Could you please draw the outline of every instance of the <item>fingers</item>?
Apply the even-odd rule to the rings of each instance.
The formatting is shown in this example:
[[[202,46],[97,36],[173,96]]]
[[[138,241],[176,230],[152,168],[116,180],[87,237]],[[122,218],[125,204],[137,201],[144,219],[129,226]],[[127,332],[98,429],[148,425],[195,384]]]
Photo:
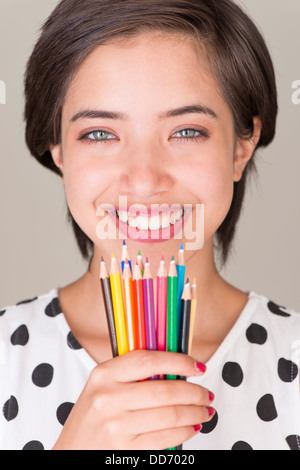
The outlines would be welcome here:
[[[178,353],[153,351],[134,351],[103,363],[97,368],[100,372],[107,376],[108,381],[112,379],[119,382],[126,382],[143,380],[156,375],[161,375],[168,374],[189,377],[196,376],[200,376],[205,373],[206,367],[187,355]]]
[[[212,418],[216,411],[211,407],[189,405],[191,406],[170,406],[158,408],[151,410],[145,410],[135,411],[131,413],[127,425],[127,432],[134,436],[146,433],[189,426],[193,427],[208,421]]]
[[[179,380],[174,381],[162,380],[155,380],[139,383],[129,383],[122,390],[120,398],[125,408],[130,411],[167,406],[178,405],[188,405],[193,404],[199,406],[209,406],[212,402],[214,398],[210,391],[205,388],[198,385]],[[132,398],[133,394],[137,398],[133,403]]]

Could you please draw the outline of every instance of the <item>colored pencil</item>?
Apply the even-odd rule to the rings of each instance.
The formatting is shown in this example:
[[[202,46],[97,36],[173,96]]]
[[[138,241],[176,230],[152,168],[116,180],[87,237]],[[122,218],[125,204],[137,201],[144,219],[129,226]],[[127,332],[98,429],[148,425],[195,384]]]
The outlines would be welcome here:
[[[178,279],[174,256],[173,256],[170,264],[168,276],[168,290],[167,313],[167,351],[177,352],[178,348],[178,340],[177,317],[177,287]],[[175,375],[167,375],[167,379],[175,379],[178,377]]]
[[[137,342],[136,335],[137,325],[136,312],[134,307],[133,286],[131,270],[127,258],[125,261],[122,279],[123,283],[124,305],[125,318],[127,333],[128,343],[130,351],[134,351],[137,347]]]
[[[100,280],[104,302],[108,328],[109,332],[110,341],[113,357],[118,356],[118,347],[117,342],[113,308],[111,291],[110,280],[105,263],[103,257],[101,257],[100,270]]]
[[[114,315],[118,348],[118,354],[122,355],[128,352],[129,350],[126,328],[124,310],[123,299],[122,294],[121,277],[118,268],[116,259],[114,253],[112,255],[111,261],[110,280],[112,296]]]
[[[193,279],[193,284],[191,285],[192,297],[191,305],[190,322],[189,343],[189,350],[188,354],[191,355],[194,331],[194,326],[196,313],[197,303],[197,291],[196,278]]]
[[[179,348],[178,352],[188,354],[189,344],[190,322],[191,300],[191,288],[190,283],[188,278],[184,288],[181,303],[181,320],[180,331],[179,344]]]
[[[156,331],[155,318],[154,295],[153,280],[150,269],[150,265],[147,257],[146,260],[143,278],[144,305],[145,313],[145,319],[146,341],[146,345],[148,350],[157,350]]]
[[[140,350],[144,350],[147,349],[146,344],[145,319],[144,305],[143,286],[143,281],[141,271],[137,260],[136,263],[133,274],[133,288],[134,304],[136,313],[137,321],[137,333],[136,337],[137,341],[136,348]]]
[[[183,244],[182,242],[178,255],[178,262],[176,266],[178,277],[177,299],[177,306],[178,324],[177,322],[178,330],[178,339],[179,339],[181,320],[181,302],[184,286],[185,274],[185,270],[184,249]]]
[[[122,250],[121,261],[121,268],[123,273],[125,262],[126,258],[127,259],[130,267],[130,270],[132,270],[131,262],[128,251],[128,248],[126,244],[125,240],[123,240]]]
[[[144,270],[144,266],[141,253],[139,249],[137,257],[137,261],[139,265],[142,276],[143,276]]]
[[[156,310],[157,319],[156,323],[157,327],[157,347],[159,351],[166,351],[166,333],[167,311],[167,305],[168,283],[168,278],[165,263],[164,257],[162,257],[158,271],[157,276],[157,312]]]

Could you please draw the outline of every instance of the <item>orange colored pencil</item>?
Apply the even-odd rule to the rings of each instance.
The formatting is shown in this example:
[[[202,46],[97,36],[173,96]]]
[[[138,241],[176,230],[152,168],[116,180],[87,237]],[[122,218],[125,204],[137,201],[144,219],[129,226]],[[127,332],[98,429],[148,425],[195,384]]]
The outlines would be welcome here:
[[[137,323],[136,334],[137,332],[136,339],[137,341],[136,348],[140,350],[146,350],[146,343],[145,320],[144,306],[143,287],[143,280],[141,270],[137,260],[133,273],[133,288],[134,306],[136,314]]]

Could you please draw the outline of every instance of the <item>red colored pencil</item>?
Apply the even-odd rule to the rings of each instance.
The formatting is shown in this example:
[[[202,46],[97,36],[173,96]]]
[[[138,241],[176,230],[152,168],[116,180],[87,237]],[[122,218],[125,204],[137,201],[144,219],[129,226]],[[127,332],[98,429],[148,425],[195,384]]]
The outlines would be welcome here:
[[[133,275],[133,289],[134,307],[136,314],[137,323],[136,328],[136,348],[140,350],[146,350],[146,343],[145,320],[144,306],[143,287],[143,281],[141,272],[140,267],[137,260],[134,270]]]

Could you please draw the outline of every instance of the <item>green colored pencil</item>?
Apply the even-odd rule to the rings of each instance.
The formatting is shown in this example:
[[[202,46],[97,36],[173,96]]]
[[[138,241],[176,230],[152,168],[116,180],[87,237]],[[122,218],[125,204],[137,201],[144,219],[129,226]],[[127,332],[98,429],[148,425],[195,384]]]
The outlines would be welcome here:
[[[177,315],[177,294],[178,278],[174,256],[173,256],[170,264],[168,276],[168,283],[167,306],[167,351],[174,352],[178,352],[178,338]],[[176,375],[167,375],[167,379],[172,380],[178,379]]]

